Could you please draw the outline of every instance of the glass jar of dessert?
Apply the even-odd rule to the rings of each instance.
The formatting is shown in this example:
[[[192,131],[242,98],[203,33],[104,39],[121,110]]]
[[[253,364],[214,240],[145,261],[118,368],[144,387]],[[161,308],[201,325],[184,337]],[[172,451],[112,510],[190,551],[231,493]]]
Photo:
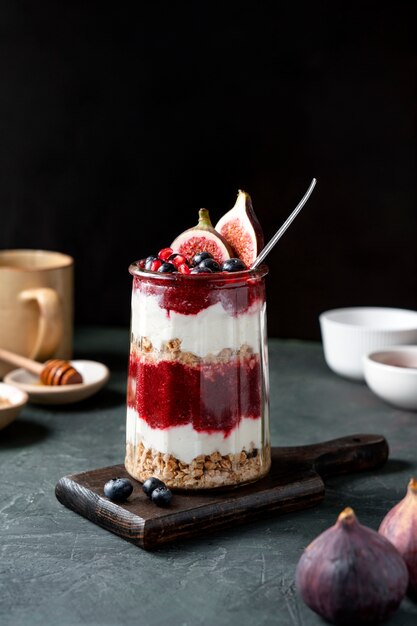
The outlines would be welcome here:
[[[128,269],[133,276],[131,342],[128,379],[126,468],[130,475],[142,482],[154,475],[169,487],[180,489],[206,489],[237,485],[257,480],[266,474],[270,468],[269,393],[266,331],[265,276],[267,272],[266,265],[254,270],[186,275],[180,272],[160,273],[143,269],[143,264],[135,263]]]

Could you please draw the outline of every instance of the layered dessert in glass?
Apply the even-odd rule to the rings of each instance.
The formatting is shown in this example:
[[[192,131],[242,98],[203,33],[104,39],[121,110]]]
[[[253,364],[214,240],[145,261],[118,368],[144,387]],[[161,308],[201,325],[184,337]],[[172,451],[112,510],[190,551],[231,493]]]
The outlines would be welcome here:
[[[131,264],[129,270],[133,277],[131,337],[127,402],[127,440],[125,466],[130,475],[142,482],[153,476],[163,480],[168,487],[180,489],[205,489],[238,485],[256,480],[265,475],[270,467],[269,401],[266,330],[265,277],[267,270],[266,265],[254,270],[204,272],[179,270],[165,273],[145,269],[143,262]]]

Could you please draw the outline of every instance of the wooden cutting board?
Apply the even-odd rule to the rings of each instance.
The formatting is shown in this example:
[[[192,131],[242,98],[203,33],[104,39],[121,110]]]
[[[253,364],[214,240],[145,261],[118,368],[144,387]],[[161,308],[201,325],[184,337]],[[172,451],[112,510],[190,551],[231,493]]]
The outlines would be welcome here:
[[[358,434],[322,443],[299,447],[272,447],[272,465],[270,473],[263,480],[240,487],[206,492],[174,492],[170,508],[158,508],[143,493],[141,483],[132,480],[134,487],[133,493],[126,502],[119,504],[112,502],[103,495],[104,483],[115,477],[130,477],[122,464],[63,477],[56,486],[56,496],[62,504],[106,529],[147,550],[151,550],[174,540],[197,536],[226,527],[262,518],[271,513],[284,513],[313,506],[323,499],[325,491],[323,477],[352,472],[374,469],[384,464],[388,457],[388,445],[383,436],[368,434]]]

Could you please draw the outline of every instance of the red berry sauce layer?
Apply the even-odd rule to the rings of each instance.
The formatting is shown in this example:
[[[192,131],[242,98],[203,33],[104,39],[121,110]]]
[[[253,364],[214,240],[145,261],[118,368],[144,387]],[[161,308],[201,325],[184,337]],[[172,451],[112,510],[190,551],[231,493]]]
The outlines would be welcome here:
[[[262,403],[260,361],[259,355],[252,354],[244,359],[236,358],[224,363],[201,363],[195,368],[176,361],[168,361],[150,362],[142,357],[131,355],[129,369],[129,384],[128,405],[136,410],[138,414],[151,428],[166,429],[172,427],[191,423],[196,431],[210,434],[221,430],[226,438],[237,427],[243,417],[258,419],[262,413]]]
[[[170,311],[186,315],[194,315],[207,308],[219,302],[230,315],[237,316],[247,311],[256,302],[262,303],[265,298],[265,288],[263,278],[268,271],[265,265],[256,270],[243,271],[235,274],[219,273],[211,275],[205,274],[195,275],[171,274],[159,275],[155,273],[140,270],[135,263],[129,270],[134,275],[133,290],[144,296],[156,296],[160,307],[167,310],[168,316]]]

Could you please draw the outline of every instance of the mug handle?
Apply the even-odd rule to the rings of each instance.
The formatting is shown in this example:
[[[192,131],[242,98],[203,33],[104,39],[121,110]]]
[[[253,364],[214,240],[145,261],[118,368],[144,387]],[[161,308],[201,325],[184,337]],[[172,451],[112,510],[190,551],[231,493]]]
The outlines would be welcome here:
[[[63,315],[61,299],[58,293],[53,288],[35,288],[22,291],[19,295],[19,300],[23,302],[36,300],[39,307],[40,314],[37,335],[34,347],[29,357],[33,359],[43,361],[52,356],[56,350],[61,341],[63,333]]]

